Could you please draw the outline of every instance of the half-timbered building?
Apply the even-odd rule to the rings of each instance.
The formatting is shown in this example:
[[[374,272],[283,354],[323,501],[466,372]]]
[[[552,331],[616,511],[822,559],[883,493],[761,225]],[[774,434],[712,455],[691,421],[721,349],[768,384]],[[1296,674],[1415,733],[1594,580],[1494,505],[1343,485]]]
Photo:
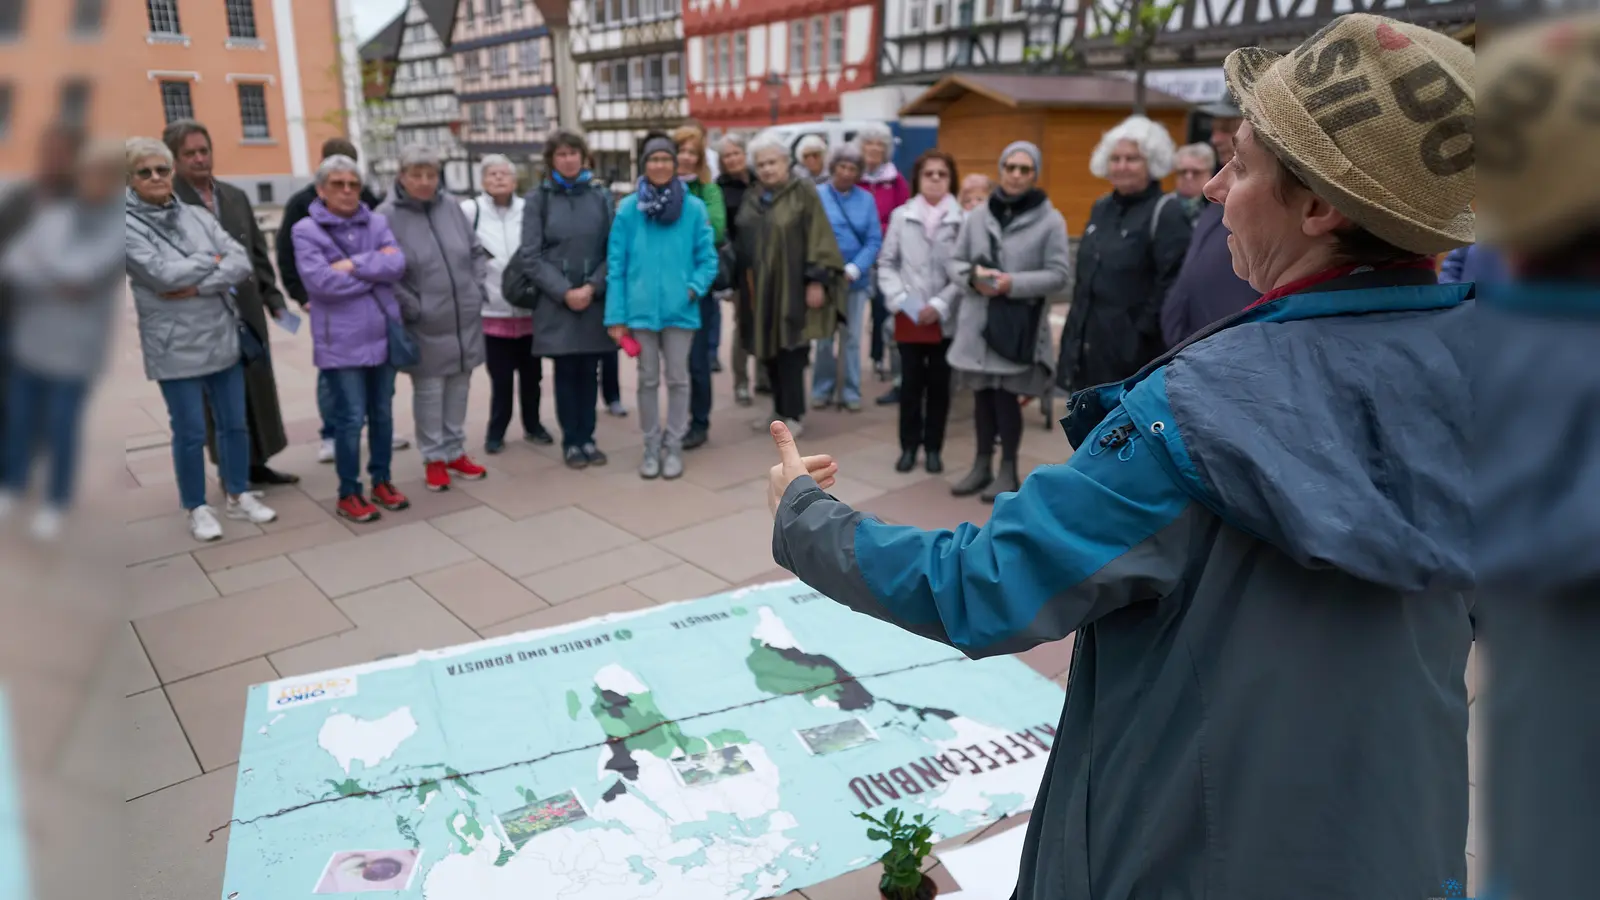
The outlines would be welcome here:
[[[573,60],[577,69],[578,120],[591,148],[594,172],[620,191],[630,190],[637,173],[637,155],[644,136],[651,130],[668,130],[682,123],[688,115],[684,66],[684,39],[680,0],[571,0],[568,12]]]
[[[475,188],[482,188],[477,163],[488,154],[502,154],[512,159],[525,179],[536,169],[532,162],[542,153],[545,137],[558,119],[553,46],[550,32],[538,7],[530,0],[459,0],[451,49],[455,61],[456,87],[464,124],[464,140]]]

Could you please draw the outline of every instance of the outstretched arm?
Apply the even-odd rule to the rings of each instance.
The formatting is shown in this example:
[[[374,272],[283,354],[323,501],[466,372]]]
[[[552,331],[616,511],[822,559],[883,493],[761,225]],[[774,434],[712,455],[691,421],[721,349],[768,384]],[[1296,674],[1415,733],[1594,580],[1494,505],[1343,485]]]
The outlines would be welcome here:
[[[1018,652],[1063,637],[1119,608],[1168,594],[1180,583],[1187,561],[1191,535],[1202,509],[1169,478],[1149,446],[1124,454],[1114,447],[1097,452],[1081,450],[1066,464],[1035,470],[1018,493],[1001,496],[987,525],[935,531],[885,524],[854,510],[823,492],[810,477],[800,476],[788,485],[775,513],[774,560],[812,587],[850,608],[952,646],[974,658]],[[1115,428],[1128,417],[1114,414],[1101,429]]]

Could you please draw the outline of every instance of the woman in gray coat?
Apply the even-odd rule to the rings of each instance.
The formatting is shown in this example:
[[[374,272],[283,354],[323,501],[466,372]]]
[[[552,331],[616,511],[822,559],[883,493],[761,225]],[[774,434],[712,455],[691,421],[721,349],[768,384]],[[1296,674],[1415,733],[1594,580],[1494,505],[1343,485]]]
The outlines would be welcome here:
[[[159,384],[171,418],[173,457],[180,497],[194,538],[207,542],[223,535],[214,511],[205,502],[206,400],[210,403],[218,429],[219,471],[227,494],[226,517],[259,524],[273,521],[277,515],[248,490],[249,439],[246,425],[241,340],[242,324],[232,297],[234,287],[253,274],[248,254],[206,209],[178,203],[173,196],[173,155],[162,142],[147,138],[132,138],[125,147],[129,186],[125,199],[125,263],[134,297],[146,375]]]
[[[951,490],[959,497],[978,493],[985,503],[1020,487],[1017,458],[1022,434],[1021,405],[1049,389],[1054,366],[1047,312],[1052,297],[1065,289],[1070,271],[1066,222],[1036,185],[1042,156],[1036,145],[1021,141],[1009,145],[1000,157],[1001,182],[985,204],[970,211],[948,272],[960,291],[961,313],[948,359],[962,387],[974,391],[978,451],[972,471]],[[991,468],[996,440],[1002,447],[998,474]]]
[[[481,314],[488,300],[484,287],[489,260],[461,206],[440,192],[441,161],[434,150],[416,145],[402,150],[399,175],[388,198],[380,206],[407,261],[406,275],[395,286],[403,320],[420,349],[420,362],[403,370],[412,378],[414,418],[418,445],[426,465],[425,486],[433,492],[448,490],[453,477],[480,481],[488,472],[465,454],[465,424],[472,371],[486,360]]]
[[[878,284],[893,322],[893,337],[900,353],[902,374],[899,401],[899,434],[902,453],[895,470],[904,473],[914,469],[919,448],[926,452],[926,471],[936,475],[943,471],[942,453],[951,396],[952,375],[947,358],[957,323],[956,305],[961,286],[950,279],[949,268],[964,218],[953,192],[958,170],[952,155],[932,148],[917,158],[912,172],[913,198],[892,212],[878,261]]]

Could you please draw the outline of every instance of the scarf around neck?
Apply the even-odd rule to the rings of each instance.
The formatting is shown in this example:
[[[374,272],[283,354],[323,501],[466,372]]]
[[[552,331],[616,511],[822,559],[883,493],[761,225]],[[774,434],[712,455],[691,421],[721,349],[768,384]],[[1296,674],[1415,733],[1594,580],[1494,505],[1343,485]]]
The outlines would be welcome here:
[[[1003,190],[997,189],[991,194],[988,203],[989,210],[1003,229],[1017,217],[1043,204],[1047,199],[1045,192],[1035,187],[1017,196],[1008,195]]]
[[[862,173],[860,181],[870,184],[877,184],[892,183],[899,178],[899,173],[893,161],[887,161],[874,171]]]
[[[949,193],[937,204],[930,204],[921,193],[914,195],[911,202],[921,221],[926,237],[931,241],[935,236],[940,226],[950,211],[959,211],[959,204]]]
[[[658,188],[641,175],[638,182],[638,208],[646,217],[663,225],[673,225],[682,214],[686,191],[686,187],[682,179],[675,175],[666,185]]]
[[[589,183],[593,176],[591,170],[583,169],[574,179],[568,179],[558,171],[552,170],[550,176],[553,183],[557,186],[568,191]]]

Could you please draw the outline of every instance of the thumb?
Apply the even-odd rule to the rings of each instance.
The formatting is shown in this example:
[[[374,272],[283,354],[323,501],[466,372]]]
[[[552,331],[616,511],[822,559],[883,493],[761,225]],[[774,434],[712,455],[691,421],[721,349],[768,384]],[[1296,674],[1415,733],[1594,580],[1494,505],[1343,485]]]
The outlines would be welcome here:
[[[804,471],[804,466],[794,439],[786,424],[782,420],[771,423],[770,430],[782,464],[787,469]]]

